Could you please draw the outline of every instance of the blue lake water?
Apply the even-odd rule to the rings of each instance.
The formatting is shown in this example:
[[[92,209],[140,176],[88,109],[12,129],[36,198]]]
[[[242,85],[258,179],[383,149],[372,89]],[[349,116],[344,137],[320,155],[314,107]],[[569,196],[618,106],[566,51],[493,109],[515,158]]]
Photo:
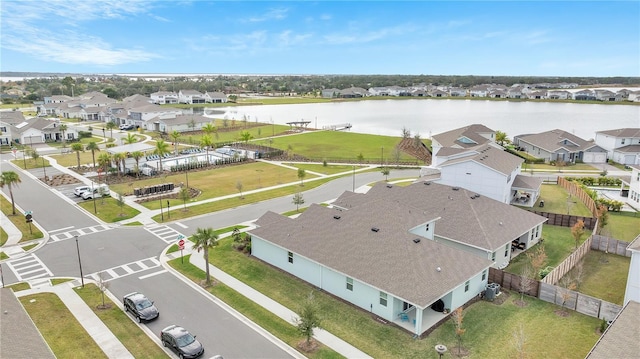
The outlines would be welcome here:
[[[630,105],[610,105],[567,103],[462,100],[434,100],[430,99],[408,100],[384,100],[310,104],[280,105],[267,105],[221,108],[215,110],[225,110],[227,118],[241,120],[246,116],[248,121],[271,122],[279,124],[295,121],[311,121],[309,127],[320,128],[331,125],[351,123],[353,132],[393,136],[401,136],[403,126],[413,134],[418,133],[424,138],[453,129],[476,123],[483,124],[491,129],[506,132],[509,138],[517,135],[541,132],[554,129],[559,129],[570,132],[584,139],[594,138],[596,131],[630,127],[640,128],[640,106]]]

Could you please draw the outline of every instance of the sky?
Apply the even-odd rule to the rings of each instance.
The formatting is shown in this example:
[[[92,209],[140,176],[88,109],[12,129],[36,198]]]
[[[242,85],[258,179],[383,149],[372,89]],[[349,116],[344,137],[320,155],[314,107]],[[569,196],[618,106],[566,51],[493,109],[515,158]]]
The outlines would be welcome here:
[[[263,74],[311,75],[336,74],[550,76],[573,77],[640,76],[640,1],[301,1],[230,1],[62,0],[31,1],[1,0],[0,5],[0,71],[100,74]]]

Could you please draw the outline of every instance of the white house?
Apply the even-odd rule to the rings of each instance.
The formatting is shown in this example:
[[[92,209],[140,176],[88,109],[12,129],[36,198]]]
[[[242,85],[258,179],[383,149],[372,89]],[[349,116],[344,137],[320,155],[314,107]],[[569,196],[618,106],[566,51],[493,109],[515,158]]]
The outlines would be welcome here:
[[[224,103],[228,102],[228,98],[227,97],[224,93],[220,92],[206,92],[204,95],[205,101],[208,103]]]
[[[194,90],[180,90],[178,94],[178,99],[179,103],[188,104],[196,104],[205,103],[206,101],[205,97],[204,96],[201,92]]]
[[[627,281],[624,300],[624,304],[626,304],[630,301],[640,302],[640,235],[635,240],[631,242],[627,248],[632,253],[631,258]]]
[[[595,144],[607,150],[607,154],[609,158],[618,163],[630,165],[631,164],[640,164],[640,128],[620,128],[616,129],[596,132],[595,139]]]
[[[252,242],[252,255],[348,302],[420,335],[443,318],[442,309],[454,310],[480,294],[487,286],[489,267],[506,265],[510,259],[513,241],[521,241],[529,246],[538,241],[545,218],[464,190],[427,182],[418,182],[406,187],[383,184],[374,185],[366,194],[345,192],[329,208],[315,204],[294,220],[269,211],[256,221],[257,228],[250,231]]]
[[[481,124],[474,124],[438,134],[432,136],[432,151],[434,156],[438,154],[439,150],[444,147],[450,147],[456,149],[466,149],[485,144],[492,144],[499,148],[499,145],[495,144],[495,131]]]
[[[178,95],[174,92],[162,91],[157,91],[159,92],[152,93],[150,94],[150,98],[154,104],[177,104],[179,101]]]

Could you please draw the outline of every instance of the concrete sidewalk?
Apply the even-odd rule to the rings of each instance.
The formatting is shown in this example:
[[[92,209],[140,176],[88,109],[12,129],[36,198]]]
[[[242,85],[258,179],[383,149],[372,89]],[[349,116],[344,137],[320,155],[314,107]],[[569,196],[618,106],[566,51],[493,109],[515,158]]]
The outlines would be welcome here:
[[[296,313],[261,293],[216,267],[209,264],[210,275],[239,293],[258,304],[292,325],[296,325],[294,320],[298,317]],[[330,333],[324,330],[318,328],[314,330],[314,338],[328,347],[347,358],[371,358],[370,356],[341,339]],[[202,254],[194,251],[190,248],[190,242],[187,242],[184,255],[192,254],[190,257],[190,263],[205,271],[205,261]],[[161,261],[166,268],[180,277],[187,281],[187,279],[169,266],[166,262],[172,259],[179,258],[179,252],[175,252],[168,255],[162,254]]]
[[[8,234],[8,238],[4,245],[7,246],[13,245],[18,243],[22,237],[22,233],[11,221],[3,212],[0,212],[0,227]]]
[[[68,282],[54,286],[53,287],[47,278],[46,281],[38,280],[38,282],[33,284],[31,289],[15,292],[16,297],[20,297],[38,293],[48,292],[56,294],[100,348],[109,358],[120,359],[134,359],[134,357],[104,323],[98,317],[86,303],[74,292],[73,287],[78,285],[77,281]]]

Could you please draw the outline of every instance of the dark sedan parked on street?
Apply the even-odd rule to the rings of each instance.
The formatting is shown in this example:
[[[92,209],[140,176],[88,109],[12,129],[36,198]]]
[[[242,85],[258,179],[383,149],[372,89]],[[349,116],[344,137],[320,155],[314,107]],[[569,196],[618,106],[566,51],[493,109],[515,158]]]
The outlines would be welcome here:
[[[159,316],[159,312],[152,301],[142,294],[137,292],[126,294],[123,299],[123,304],[126,312],[130,312],[135,318],[139,323],[143,321],[150,321],[157,318]]]
[[[204,354],[204,349],[201,343],[195,339],[196,337],[192,335],[184,328],[176,325],[170,325],[162,330],[160,335],[163,345],[170,348],[172,350],[178,355],[180,359],[185,359],[198,358]]]

